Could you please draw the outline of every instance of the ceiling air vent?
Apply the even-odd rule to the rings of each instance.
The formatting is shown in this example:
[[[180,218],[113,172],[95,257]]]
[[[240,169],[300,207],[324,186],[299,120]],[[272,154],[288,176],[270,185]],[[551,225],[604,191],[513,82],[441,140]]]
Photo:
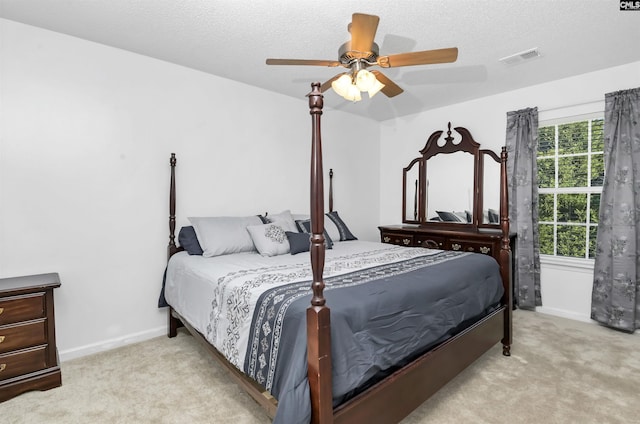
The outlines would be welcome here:
[[[538,47],[530,49],[511,55],[502,58],[498,60],[508,65],[511,65],[523,62],[527,60],[530,60],[540,56]]]

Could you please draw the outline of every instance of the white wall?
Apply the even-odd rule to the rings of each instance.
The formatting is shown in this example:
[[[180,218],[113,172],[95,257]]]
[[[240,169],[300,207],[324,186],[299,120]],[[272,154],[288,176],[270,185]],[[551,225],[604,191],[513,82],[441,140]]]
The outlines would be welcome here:
[[[497,151],[505,144],[506,112],[529,107],[538,107],[540,120],[604,110],[604,94],[613,91],[640,87],[640,61],[623,66],[616,67],[505,93],[437,109],[425,113],[387,121],[381,124],[380,220],[382,224],[401,223],[402,183],[402,170],[424,145],[429,135],[436,130],[444,130],[450,120],[453,126],[465,126],[482,146]],[[593,269],[546,263],[542,265],[541,284],[543,307],[540,311],[588,321],[590,313],[590,299]]]
[[[178,224],[186,223],[187,215],[248,215],[291,208],[294,212],[308,212],[311,120],[304,91],[298,100],[139,55],[9,21],[0,18],[0,277],[59,272],[63,286],[55,292],[58,346],[63,360],[166,333],[166,311],[156,307],[166,256],[168,221],[169,153],[177,153]],[[330,167],[335,168],[336,208],[358,236],[374,240],[377,236],[378,198],[379,123],[328,109],[326,104],[323,122],[326,175]]]

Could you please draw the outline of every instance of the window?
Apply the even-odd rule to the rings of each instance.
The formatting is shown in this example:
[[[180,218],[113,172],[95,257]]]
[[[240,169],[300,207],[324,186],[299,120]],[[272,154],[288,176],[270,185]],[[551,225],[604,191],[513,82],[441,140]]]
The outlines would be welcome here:
[[[604,162],[603,119],[601,115],[597,117],[582,118],[556,123],[542,124],[539,129],[539,140],[537,156],[539,195],[539,216],[540,254],[591,259],[595,257],[596,238],[600,199],[604,176]]]

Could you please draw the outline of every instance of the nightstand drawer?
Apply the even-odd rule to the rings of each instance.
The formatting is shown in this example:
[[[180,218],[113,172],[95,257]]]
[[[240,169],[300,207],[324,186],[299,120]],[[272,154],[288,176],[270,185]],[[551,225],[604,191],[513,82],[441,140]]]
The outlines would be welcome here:
[[[8,324],[35,319],[44,317],[45,309],[45,298],[44,293],[36,293],[32,294],[19,296],[9,297],[0,300],[0,325]]]
[[[19,376],[44,369],[47,367],[46,356],[46,346],[39,346],[37,347],[23,350],[7,354],[0,355],[0,381]]]
[[[384,243],[388,243],[403,246],[413,246],[413,235],[408,234],[381,233],[381,241]]]
[[[46,328],[46,319],[39,319],[17,324],[0,326],[0,353],[5,353],[13,350],[20,349],[47,343]]]

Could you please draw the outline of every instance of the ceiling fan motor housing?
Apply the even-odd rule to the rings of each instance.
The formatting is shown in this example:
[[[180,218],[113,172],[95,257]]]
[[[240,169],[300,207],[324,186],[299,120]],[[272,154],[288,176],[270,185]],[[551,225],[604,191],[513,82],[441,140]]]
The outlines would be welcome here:
[[[363,52],[352,50],[350,41],[348,41],[339,48],[339,60],[341,64],[346,67],[350,67],[352,63],[357,62],[363,63],[367,66],[376,64],[377,59],[379,55],[379,46],[374,42],[371,47],[371,51]]]

